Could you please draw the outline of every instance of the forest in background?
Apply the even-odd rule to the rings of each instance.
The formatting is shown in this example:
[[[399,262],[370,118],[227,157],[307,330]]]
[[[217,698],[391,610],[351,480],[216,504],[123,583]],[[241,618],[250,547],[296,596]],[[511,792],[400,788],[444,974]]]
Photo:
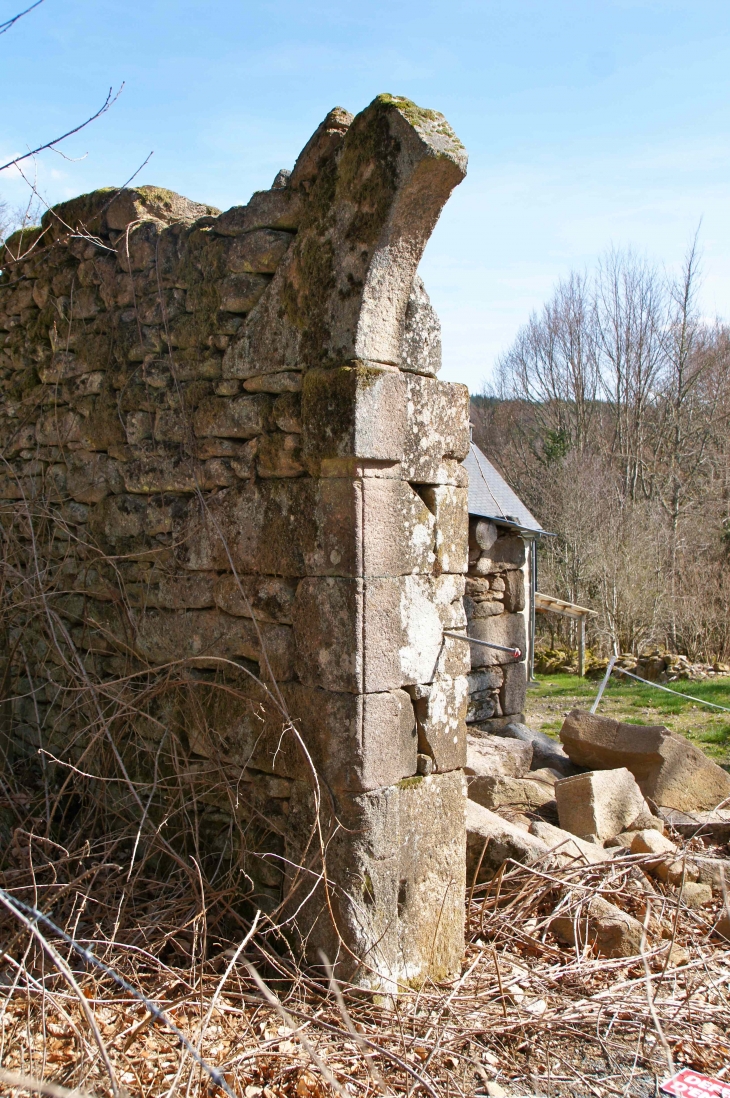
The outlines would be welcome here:
[[[600,653],[635,652],[656,645],[708,662],[730,658],[730,327],[702,315],[698,305],[699,261],[696,240],[676,277],[629,251],[609,251],[592,273],[570,273],[540,312],[534,313],[497,365],[493,385],[472,399],[473,438],[553,538],[542,538],[539,553],[539,590],[597,610],[589,625],[589,644]],[[570,645],[570,624],[552,618],[540,626]]]

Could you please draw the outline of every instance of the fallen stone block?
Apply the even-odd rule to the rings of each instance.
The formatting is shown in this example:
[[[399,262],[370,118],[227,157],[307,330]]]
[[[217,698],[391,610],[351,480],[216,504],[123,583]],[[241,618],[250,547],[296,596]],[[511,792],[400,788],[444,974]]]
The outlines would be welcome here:
[[[534,731],[524,724],[514,720],[503,723],[502,727],[495,730],[495,734],[507,738],[533,744],[533,764],[535,768],[549,767],[558,771],[566,776],[576,773],[576,769],[560,744],[542,732]]]
[[[529,772],[532,759],[532,744],[490,736],[478,737],[467,734],[467,763],[465,771],[468,776],[483,777],[499,775],[503,776],[521,778]]]
[[[575,709],[565,719],[560,736],[568,755],[574,763],[594,769],[610,769],[625,767],[634,775],[645,797],[649,797],[658,805],[686,812],[713,809],[730,796],[730,775],[680,735],[673,734],[663,726],[643,726],[621,723],[616,720]]]
[[[611,853],[598,844],[587,842],[561,829],[541,820],[533,820],[530,825],[530,833],[545,843],[561,865],[572,861],[585,862],[594,865],[611,859]]]
[[[581,948],[587,943],[591,943],[598,954],[608,957],[632,957],[640,954],[644,926],[640,922],[603,898],[597,895],[581,907],[576,918],[573,913],[560,915],[551,920],[550,930],[560,941]]]
[[[469,799],[466,806],[467,852],[467,882],[470,886],[479,865],[479,881],[490,878],[507,859],[524,864],[532,864],[548,854],[548,847],[544,842]]]
[[[469,799],[489,809],[507,806],[524,809],[537,809],[554,800],[554,788],[549,782],[527,778],[509,777],[497,774],[480,777],[467,777]]]
[[[674,809],[662,808],[658,811],[665,823],[684,838],[698,837],[719,845],[730,842],[730,810],[719,809],[711,812],[684,812]]]
[[[634,830],[644,827],[652,818],[651,813],[634,778],[625,767],[608,771],[596,771],[560,779],[554,786],[561,828],[587,840],[605,841],[626,830]]]

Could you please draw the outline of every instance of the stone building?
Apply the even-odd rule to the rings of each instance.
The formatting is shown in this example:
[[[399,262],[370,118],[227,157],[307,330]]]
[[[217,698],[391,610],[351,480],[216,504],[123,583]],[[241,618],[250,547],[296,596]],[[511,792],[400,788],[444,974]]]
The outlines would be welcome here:
[[[415,270],[442,207],[465,173],[467,154],[442,115],[393,96],[380,96],[358,116],[332,110],[293,166],[244,205],[222,212],[156,187],[94,192],[48,210],[38,228],[7,240],[0,279],[0,494],[4,551],[2,666],[11,706],[3,705],[3,765],[48,750],[59,789],[76,769],[108,768],[103,802],[140,820],[141,843],[165,816],[164,789],[178,789],[176,824],[158,838],[170,851],[191,848],[213,875],[223,864],[235,867],[242,903],[265,910],[314,964],[322,948],[343,975],[377,989],[456,975],[462,959],[465,870],[464,778],[468,673],[498,678],[502,709],[521,687],[499,660],[483,659],[443,630],[463,632],[468,532],[466,458],[469,448],[467,388],[440,381],[439,324]],[[504,609],[521,615],[515,538],[502,523],[498,573],[474,563],[470,599],[490,585],[490,606],[501,582]],[[496,629],[474,610],[474,629]]]
[[[473,441],[463,465],[469,476],[468,502],[469,520],[469,566],[466,581],[465,606],[468,636],[518,651],[519,659],[508,651],[472,645],[467,719],[472,733],[484,734],[497,731],[509,723],[523,723],[526,687],[532,676],[534,650],[537,577],[537,539],[546,532]]]

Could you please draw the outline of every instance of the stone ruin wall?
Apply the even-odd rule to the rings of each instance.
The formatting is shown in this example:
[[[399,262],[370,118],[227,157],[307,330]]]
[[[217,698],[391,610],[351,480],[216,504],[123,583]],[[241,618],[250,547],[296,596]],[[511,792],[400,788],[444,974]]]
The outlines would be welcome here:
[[[26,518],[37,513],[47,525],[54,583],[35,608],[58,625],[45,682],[30,681],[49,644],[36,636],[34,613],[17,614],[4,640],[6,668],[22,637],[28,674],[13,661],[10,762],[42,747],[69,761],[88,758],[59,686],[70,663],[102,684],[172,664],[178,685],[130,735],[153,754],[173,729],[196,797],[199,834],[214,860],[239,845],[242,895],[280,920],[290,915],[311,961],[322,947],[345,974],[374,987],[457,974],[463,952],[465,719],[470,666],[468,645],[443,636],[443,628],[463,630],[468,528],[464,458],[469,446],[467,389],[438,381],[440,329],[415,270],[442,206],[465,172],[466,153],[441,115],[383,95],[354,119],[343,110],[331,111],[289,172],[244,205],[222,213],[158,188],[94,192],[47,212],[39,229],[8,240],[0,279],[1,511],[28,561],[34,551]],[[204,783],[212,761],[223,767],[237,790],[235,800]],[[495,685],[502,671],[496,666],[475,673]]]
[[[529,596],[530,586],[529,551],[525,539],[516,532],[498,527],[494,522],[472,516],[469,523],[469,560],[464,603],[470,637],[521,650],[521,659],[517,660],[507,653],[472,645],[467,720],[469,733],[478,737],[498,732],[511,722],[523,723],[527,682],[526,663],[529,629]]]

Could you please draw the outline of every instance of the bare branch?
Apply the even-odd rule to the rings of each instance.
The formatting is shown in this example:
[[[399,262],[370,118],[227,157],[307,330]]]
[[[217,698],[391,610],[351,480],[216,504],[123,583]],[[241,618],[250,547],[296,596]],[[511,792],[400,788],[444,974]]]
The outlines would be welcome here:
[[[43,151],[50,149],[56,151],[54,146],[80,131],[108,111],[119,97],[124,87],[124,81],[115,95],[112,88],[110,88],[103,106],[85,121],[57,138],[45,143],[38,147],[0,166],[0,172],[38,154]]]
[[[13,25],[30,12],[44,2],[44,0],[36,0],[36,2],[26,9],[8,20],[0,24],[0,36],[11,29]]]

